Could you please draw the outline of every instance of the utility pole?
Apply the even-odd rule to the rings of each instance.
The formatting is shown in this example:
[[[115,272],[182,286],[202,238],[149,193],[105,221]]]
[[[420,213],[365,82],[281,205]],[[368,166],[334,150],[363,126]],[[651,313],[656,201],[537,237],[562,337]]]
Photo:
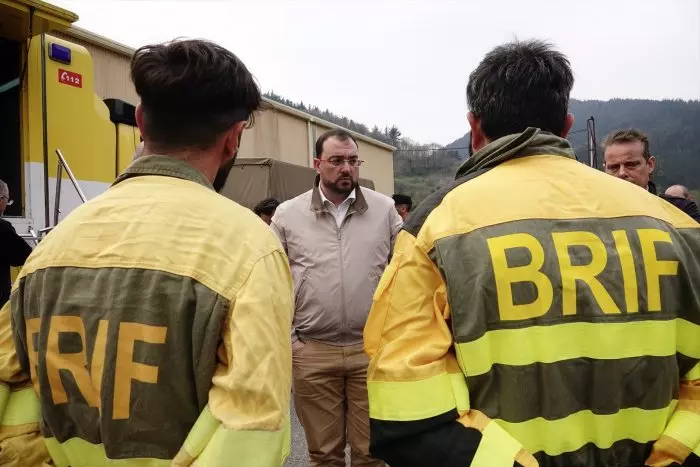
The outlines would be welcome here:
[[[594,168],[598,168],[597,151],[597,142],[595,128],[595,121],[592,115],[587,121],[587,132],[588,136],[587,141],[588,147],[589,161],[589,165]]]

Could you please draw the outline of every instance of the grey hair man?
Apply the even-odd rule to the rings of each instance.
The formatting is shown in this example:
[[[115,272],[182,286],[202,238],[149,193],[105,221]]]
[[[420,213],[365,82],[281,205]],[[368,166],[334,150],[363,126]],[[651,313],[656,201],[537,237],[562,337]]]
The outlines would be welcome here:
[[[13,204],[13,202],[10,197],[9,187],[6,182],[0,180],[0,216],[2,216],[7,208],[9,206]]]
[[[664,194],[658,195],[663,199],[670,203],[685,213],[698,222],[700,222],[700,209],[687,188],[682,185],[673,185],[666,190]]]
[[[668,187],[665,191],[665,195],[670,196],[681,198],[689,200],[694,200],[690,192],[686,186],[678,184]]]
[[[19,267],[23,265],[31,253],[32,250],[28,243],[18,235],[12,224],[7,220],[0,218],[0,303],[0,308],[9,300],[11,283],[11,267]],[[12,204],[8,185],[4,181],[0,180],[0,216],[1,218],[7,206]]]

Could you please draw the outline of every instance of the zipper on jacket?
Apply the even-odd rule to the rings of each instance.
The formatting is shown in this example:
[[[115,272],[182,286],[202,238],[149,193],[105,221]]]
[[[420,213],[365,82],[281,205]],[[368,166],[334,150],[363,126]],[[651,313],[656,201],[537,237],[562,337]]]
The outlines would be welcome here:
[[[347,315],[346,299],[344,277],[344,268],[342,244],[342,228],[348,220],[350,216],[354,214],[353,207],[350,206],[339,227],[334,217],[333,222],[336,227],[340,274],[342,317],[341,324],[342,328],[339,333],[341,341],[349,332],[348,316]]]
[[[336,226],[338,251],[340,272],[341,300],[341,305],[342,309],[341,311],[342,317],[340,335],[341,344],[346,334],[348,325],[345,295],[344,278],[343,272],[344,268],[342,245],[342,225],[346,222],[343,220],[340,227],[337,226],[337,222],[333,219]]]

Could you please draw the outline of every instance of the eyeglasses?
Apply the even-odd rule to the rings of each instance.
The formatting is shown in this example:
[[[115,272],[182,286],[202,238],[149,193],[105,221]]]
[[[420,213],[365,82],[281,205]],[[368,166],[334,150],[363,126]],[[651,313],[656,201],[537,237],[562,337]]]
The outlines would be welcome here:
[[[12,205],[14,201],[12,200],[7,196],[0,196],[0,199],[5,199],[7,201],[6,204],[7,206],[11,206]]]
[[[343,165],[347,162],[351,167],[359,167],[365,162],[356,157],[347,158],[339,157],[332,157],[327,159],[319,159],[323,162],[327,162],[334,167],[338,167]]]

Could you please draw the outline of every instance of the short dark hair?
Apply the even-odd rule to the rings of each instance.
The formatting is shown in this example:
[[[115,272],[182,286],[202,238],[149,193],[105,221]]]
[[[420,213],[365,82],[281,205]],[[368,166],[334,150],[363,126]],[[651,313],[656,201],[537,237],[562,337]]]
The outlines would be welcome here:
[[[336,128],[328,131],[324,133],[316,140],[315,147],[315,157],[320,158],[322,154],[323,150],[323,146],[326,140],[333,137],[337,138],[342,141],[352,140],[356,146],[358,146],[356,138],[348,131],[344,129],[340,128]]]
[[[570,93],[574,82],[573,74],[567,57],[553,49],[550,44],[538,40],[518,41],[499,46],[489,52],[470,76],[467,88],[467,97],[469,109],[480,121],[483,132],[489,139],[494,140],[511,134],[520,133],[529,127],[535,127],[559,136],[563,133],[568,107]]]
[[[395,205],[406,205],[409,212],[412,208],[412,200],[410,196],[402,194],[394,194],[392,197],[394,201]]]
[[[648,136],[639,129],[631,128],[629,129],[622,129],[614,131],[607,135],[603,141],[602,145],[604,151],[610,146],[617,143],[622,143],[640,141],[643,146],[643,156],[645,160],[648,160],[651,155],[650,153]]]
[[[262,100],[259,88],[251,74],[242,62],[230,51],[212,42],[201,40],[177,40],[172,42],[141,47],[134,54],[131,61],[131,78],[141,101],[145,130],[151,149],[164,150],[175,150],[187,148],[205,149],[212,146],[219,136],[237,122],[247,121],[251,126],[254,112],[260,108]]]
[[[258,203],[253,209],[254,213],[259,216],[262,214],[265,214],[272,217],[274,211],[276,210],[280,203],[277,199],[273,198],[267,198]]]

